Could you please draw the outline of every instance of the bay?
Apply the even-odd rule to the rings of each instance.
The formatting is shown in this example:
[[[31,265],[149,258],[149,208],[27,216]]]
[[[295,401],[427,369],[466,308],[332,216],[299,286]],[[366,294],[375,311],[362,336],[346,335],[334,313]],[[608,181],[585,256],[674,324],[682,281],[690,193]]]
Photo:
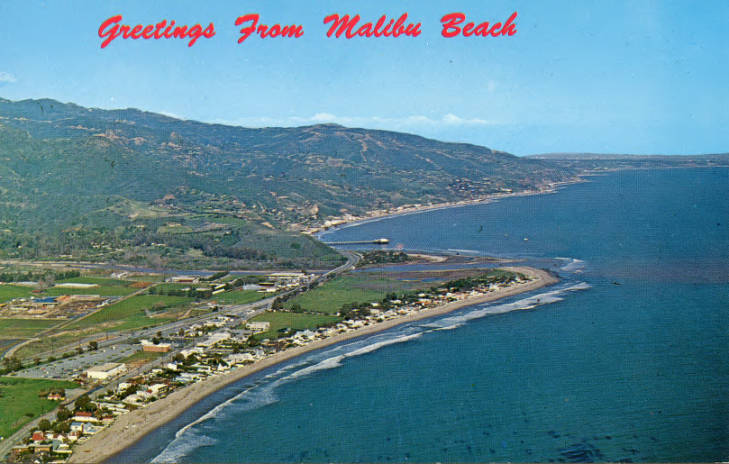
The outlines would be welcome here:
[[[440,210],[373,221],[327,233],[325,240],[342,241],[389,237],[392,246],[406,249],[516,258],[556,271],[564,279],[557,287],[395,329],[302,357],[225,388],[115,458],[113,462],[138,462],[155,458],[156,462],[419,461],[715,461],[729,458],[729,169],[619,171],[589,178],[589,182],[568,186],[554,194],[508,198],[493,203]]]

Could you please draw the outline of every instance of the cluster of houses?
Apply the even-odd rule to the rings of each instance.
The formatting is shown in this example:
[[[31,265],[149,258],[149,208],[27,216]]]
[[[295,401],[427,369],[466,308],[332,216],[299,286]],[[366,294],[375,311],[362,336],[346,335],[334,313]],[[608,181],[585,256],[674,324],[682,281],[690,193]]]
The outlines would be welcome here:
[[[428,308],[486,294],[510,283],[487,283],[465,291],[442,288],[430,293],[422,293],[405,301],[394,298],[382,303],[371,303],[366,312],[340,322],[333,326],[295,332],[289,336],[274,340],[264,340],[260,345],[254,346],[247,342],[251,334],[263,332],[270,329],[270,323],[263,321],[246,322],[245,329],[237,332],[229,328],[235,320],[227,316],[221,316],[189,327],[185,334],[194,337],[206,336],[190,348],[181,350],[170,362],[117,384],[104,395],[91,403],[97,408],[95,413],[76,411],[70,423],[70,430],[65,433],[35,431],[26,444],[13,448],[13,456],[29,455],[49,457],[38,462],[64,462],[72,452],[71,445],[95,433],[114,421],[115,417],[145,406],[186,385],[227,372],[236,366],[250,364],[265,358],[282,349],[299,346],[381,322],[406,316]],[[108,363],[86,370],[87,378],[108,382],[126,372],[126,365],[119,363]],[[163,343],[154,343],[144,340],[142,344],[142,350],[166,352],[171,350],[171,345]],[[514,282],[523,281],[519,276]]]
[[[11,462],[58,463],[65,463],[72,453],[72,446],[80,440],[95,434],[114,421],[115,413],[103,409],[104,414],[100,415],[85,411],[75,411],[72,417],[62,422],[69,424],[64,430],[34,430],[24,443],[13,447],[10,456]]]

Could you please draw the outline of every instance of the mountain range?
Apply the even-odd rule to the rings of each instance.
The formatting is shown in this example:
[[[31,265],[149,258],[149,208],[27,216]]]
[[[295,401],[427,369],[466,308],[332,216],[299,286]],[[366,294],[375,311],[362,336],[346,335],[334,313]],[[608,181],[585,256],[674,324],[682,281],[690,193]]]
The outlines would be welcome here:
[[[332,266],[341,259],[338,253],[299,231],[322,223],[328,218],[414,204],[431,204],[481,198],[493,193],[540,189],[553,183],[574,180],[582,168],[573,162],[518,157],[504,152],[465,143],[447,143],[405,133],[344,127],[332,124],[284,128],[249,128],[184,120],[135,109],[107,110],[80,106],[48,99],[13,101],[0,98],[0,258],[59,258],[160,265],[226,267],[277,267]]]

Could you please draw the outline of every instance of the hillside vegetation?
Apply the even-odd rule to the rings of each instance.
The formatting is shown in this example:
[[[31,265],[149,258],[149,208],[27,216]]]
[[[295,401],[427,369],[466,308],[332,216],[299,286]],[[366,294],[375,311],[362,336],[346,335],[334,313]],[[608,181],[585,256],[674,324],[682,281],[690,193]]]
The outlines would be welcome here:
[[[470,199],[501,191],[533,189],[572,177],[572,170],[545,161],[525,159],[475,145],[440,142],[409,134],[321,125],[293,128],[252,129],[182,120],[138,110],[99,110],[48,100],[27,100],[16,102],[0,99],[0,257],[86,259],[163,266],[332,267],[342,259],[331,249],[297,231],[343,213],[361,214],[377,208]]]

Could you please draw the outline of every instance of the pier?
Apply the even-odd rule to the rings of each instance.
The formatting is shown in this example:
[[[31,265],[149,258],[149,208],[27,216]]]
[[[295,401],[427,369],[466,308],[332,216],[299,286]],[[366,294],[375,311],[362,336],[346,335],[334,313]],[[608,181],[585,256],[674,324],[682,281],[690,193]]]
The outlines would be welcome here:
[[[339,245],[347,245],[370,244],[377,244],[382,245],[389,244],[389,238],[379,238],[372,240],[351,241],[331,242],[322,242],[326,245],[334,246]]]

